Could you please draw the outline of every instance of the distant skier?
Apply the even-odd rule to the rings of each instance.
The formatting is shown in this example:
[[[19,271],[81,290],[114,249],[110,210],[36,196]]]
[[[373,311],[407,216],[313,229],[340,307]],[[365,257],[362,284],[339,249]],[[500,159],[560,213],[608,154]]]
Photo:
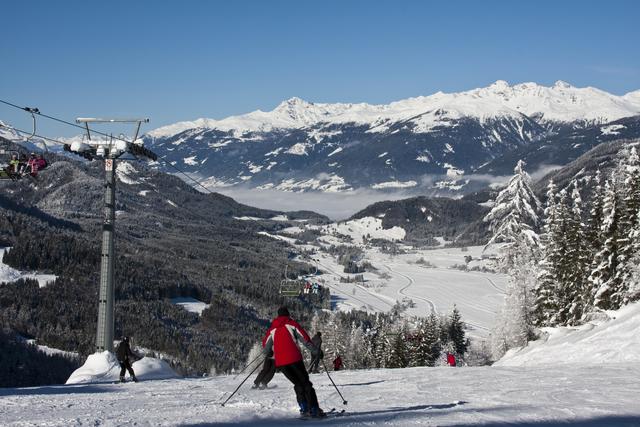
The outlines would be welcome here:
[[[305,417],[319,418],[326,416],[318,404],[317,396],[304,365],[302,355],[297,344],[301,342],[315,355],[318,350],[313,344],[307,332],[295,321],[291,318],[287,307],[280,307],[277,312],[278,316],[273,320],[263,340],[263,347],[266,355],[272,350],[274,354],[275,366],[293,383],[297,401],[299,405],[301,414]]]
[[[265,389],[275,374],[276,370],[273,351],[270,351],[265,357],[262,370],[259,373],[254,381],[254,385],[252,388],[256,388]]]
[[[341,356],[338,354],[336,358],[334,359],[333,363],[334,367],[334,371],[338,371],[341,370],[343,365],[342,362]]]
[[[125,382],[125,370],[128,371],[133,381],[136,382],[138,381],[133,370],[131,360],[138,358],[136,354],[132,352],[129,341],[129,337],[125,336],[119,344],[116,350],[116,355],[119,362],[121,368],[120,375],[120,382]]]
[[[447,362],[449,366],[454,367],[456,366],[456,360],[455,355],[449,352],[447,352]]]
[[[322,334],[318,331],[311,340],[317,351],[312,357],[308,373],[319,373],[319,365],[320,361],[324,356],[322,349]]]
[[[321,332],[317,332],[311,340],[314,346],[316,347],[317,351],[312,357],[308,372],[311,373],[319,373],[319,364],[324,355],[322,349],[322,343]]]

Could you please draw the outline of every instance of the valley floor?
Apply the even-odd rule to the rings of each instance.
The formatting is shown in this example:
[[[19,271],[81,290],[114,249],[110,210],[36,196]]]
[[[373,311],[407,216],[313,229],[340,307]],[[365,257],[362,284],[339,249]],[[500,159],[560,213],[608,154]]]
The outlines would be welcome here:
[[[481,261],[482,247],[478,246],[463,250],[459,248],[424,249],[420,250],[412,249],[409,253],[391,256],[373,248],[363,248],[366,260],[372,264],[377,270],[364,273],[365,282],[341,283],[339,277],[354,276],[343,273],[343,266],[339,265],[334,257],[322,251],[314,254],[318,267],[324,274],[319,276],[330,289],[335,309],[342,310],[360,309],[371,312],[388,312],[397,302],[412,300],[415,306],[406,309],[406,314],[425,317],[434,310],[438,314],[449,315],[455,304],[461,313],[463,320],[468,326],[467,334],[473,337],[486,338],[494,324],[497,313],[501,306],[508,279],[506,275],[473,271],[463,271],[453,267],[465,265],[465,255],[475,259],[469,263],[470,267],[488,266],[487,262]]]
[[[420,425],[425,426],[509,425],[524,426],[640,426],[640,383],[636,380],[640,375],[640,364],[629,365],[567,366],[540,367],[422,368],[350,371],[336,372],[331,375],[348,402],[346,416],[318,421],[324,425],[356,426],[373,425],[398,426]],[[0,389],[0,423],[4,426],[175,426],[255,425],[268,426],[309,425],[310,421],[299,421],[292,387],[281,374],[277,374],[267,391],[250,390],[248,381],[224,408],[219,404],[241,381],[243,377],[224,376],[199,379],[149,380],[138,383],[53,386],[18,389]],[[343,408],[341,400],[325,374],[312,375],[322,408]]]

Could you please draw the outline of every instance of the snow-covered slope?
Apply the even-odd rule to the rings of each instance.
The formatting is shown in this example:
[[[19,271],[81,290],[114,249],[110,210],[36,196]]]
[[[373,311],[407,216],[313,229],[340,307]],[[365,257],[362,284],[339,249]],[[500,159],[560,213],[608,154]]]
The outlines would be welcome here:
[[[577,427],[637,427],[640,423],[639,383],[640,365],[623,366],[611,364],[597,368],[582,366],[531,368],[420,368],[367,370],[332,372],[331,376],[348,403],[345,407],[325,373],[310,376],[322,408],[346,409],[346,416],[317,421],[324,426],[468,426],[472,425],[538,427],[568,426]],[[242,377],[229,376],[140,382],[135,384],[91,384],[41,387],[18,389],[0,389],[0,422],[6,426],[202,426],[276,426],[315,425],[314,421],[299,421],[293,388],[283,374],[277,373],[267,390],[251,390],[248,380],[223,408],[221,404],[240,383]]]
[[[373,105],[364,103],[344,104],[311,103],[295,97],[283,102],[270,112],[257,111],[220,120],[202,118],[194,121],[181,122],[156,129],[147,134],[153,137],[167,137],[191,129],[215,129],[234,132],[238,135],[248,132],[267,131],[278,129],[302,128],[319,123],[336,124],[353,123],[369,125],[369,132],[381,132],[387,130],[390,123],[409,121],[416,123],[420,131],[428,131],[438,124],[463,117],[485,119],[502,116],[518,117],[522,114],[548,121],[566,122],[581,121],[605,122],[640,113],[640,96],[637,91],[623,96],[617,96],[592,87],[578,88],[560,80],[549,88],[535,83],[524,83],[511,86],[501,79],[489,86],[458,93],[448,93],[438,92],[429,96],[422,96],[393,102],[387,105]]]
[[[22,272],[11,267],[1,262],[5,252],[8,248],[0,247],[0,283],[7,283],[16,281],[20,279],[28,279],[37,280],[40,287],[45,287],[47,284],[56,280],[57,276],[50,274],[42,274]]]
[[[609,312],[610,320],[592,321],[584,325],[577,327],[543,328],[544,335],[541,339],[531,342],[524,348],[510,350],[501,360],[497,362],[495,366],[533,366],[571,364],[617,365],[640,364],[640,301],[613,312]]]

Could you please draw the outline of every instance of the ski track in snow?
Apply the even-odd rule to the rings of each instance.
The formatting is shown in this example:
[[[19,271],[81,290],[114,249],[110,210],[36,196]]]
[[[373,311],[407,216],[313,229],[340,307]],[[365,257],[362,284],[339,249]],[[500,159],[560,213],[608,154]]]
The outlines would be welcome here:
[[[333,372],[332,377],[348,402],[345,407],[325,373],[311,376],[321,405],[325,410],[346,408],[347,412],[344,417],[333,417],[319,422],[324,425],[345,426],[365,426],[382,425],[395,427],[422,426],[508,425],[549,427],[554,426],[588,427],[603,426],[640,426],[640,404],[638,400],[640,364],[625,365],[580,365],[536,367],[422,368],[366,370]],[[224,408],[220,404],[242,380],[232,375],[208,378],[143,381],[139,383],[114,384],[110,383],[39,387],[16,389],[0,389],[0,423],[4,426],[174,426],[255,425],[278,426],[311,425],[314,421],[299,421],[293,386],[278,372],[268,390],[256,391],[245,384]]]
[[[411,286],[415,284],[414,279],[404,274],[398,272],[394,272],[391,267],[387,265],[385,267],[390,273],[394,273],[399,275],[407,280],[407,285],[398,290],[398,294],[404,297],[412,298],[413,299],[417,299],[426,302],[431,308],[431,312],[435,314],[439,314],[436,306],[431,300],[418,296],[410,295],[403,292]]]

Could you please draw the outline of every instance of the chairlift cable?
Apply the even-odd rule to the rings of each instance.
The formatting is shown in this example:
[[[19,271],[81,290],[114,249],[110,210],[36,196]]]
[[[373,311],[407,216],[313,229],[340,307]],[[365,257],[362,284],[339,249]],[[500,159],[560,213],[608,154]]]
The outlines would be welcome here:
[[[38,115],[60,123],[86,131],[86,128],[77,124],[42,113],[37,109],[32,109],[28,107],[20,107],[20,106],[4,100],[0,99],[0,103],[1,103],[26,112],[38,114]],[[214,194],[212,191],[203,185],[197,180],[190,176],[167,160],[165,156],[157,156],[168,166],[172,168],[203,189],[204,189],[207,194]],[[133,143],[131,141],[102,132],[96,130],[92,130],[93,133],[129,143]],[[37,135],[33,135],[41,138],[52,141],[58,144],[63,144],[62,142]],[[25,132],[16,128],[12,128],[20,132]],[[6,126],[10,128],[12,127]]]

